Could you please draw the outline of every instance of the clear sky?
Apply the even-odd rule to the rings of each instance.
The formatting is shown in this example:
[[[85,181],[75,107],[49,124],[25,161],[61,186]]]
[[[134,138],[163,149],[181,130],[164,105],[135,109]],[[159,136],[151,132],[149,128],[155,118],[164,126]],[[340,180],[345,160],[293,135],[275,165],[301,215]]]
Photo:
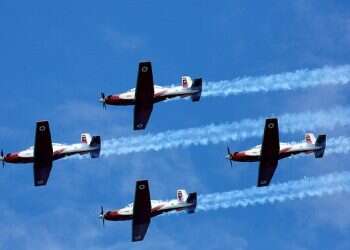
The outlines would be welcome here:
[[[6,152],[24,149],[33,144],[35,120],[49,119],[54,142],[78,143],[81,132],[90,132],[106,139],[194,127],[210,124],[309,110],[315,111],[340,105],[349,106],[349,86],[325,86],[312,89],[203,98],[198,104],[185,100],[156,104],[146,132],[132,132],[132,107],[108,107],[105,112],[97,101],[101,92],[116,93],[135,87],[137,63],[145,59],[152,61],[155,81],[161,85],[178,84],[182,74],[200,77],[207,81],[228,80],[239,77],[268,75],[308,68],[343,65],[350,63],[350,1],[301,0],[286,1],[122,1],[16,1],[0,1],[0,51],[1,85],[0,147]],[[174,199],[178,187],[202,194],[248,188],[256,184],[257,164],[236,164],[231,169],[225,158],[226,142],[214,145],[190,147],[81,160],[75,159],[56,161],[47,186],[43,188],[33,187],[32,165],[8,165],[0,171],[0,249],[130,249],[234,249],[238,250],[261,249],[307,250],[312,249],[349,249],[350,217],[349,193],[279,203],[188,214],[163,216],[153,219],[144,242],[131,243],[131,222],[107,223],[103,229],[98,217],[100,204],[107,210],[124,206],[133,199],[135,180],[149,178],[152,197],[156,199]],[[317,160],[310,156],[282,161],[272,182],[278,183],[347,170],[349,156],[338,154]],[[229,143],[233,151],[260,144],[262,138],[253,138],[242,141]],[[350,134],[347,126],[331,130],[314,132],[337,136]],[[281,140],[302,140],[304,132],[281,135]]]

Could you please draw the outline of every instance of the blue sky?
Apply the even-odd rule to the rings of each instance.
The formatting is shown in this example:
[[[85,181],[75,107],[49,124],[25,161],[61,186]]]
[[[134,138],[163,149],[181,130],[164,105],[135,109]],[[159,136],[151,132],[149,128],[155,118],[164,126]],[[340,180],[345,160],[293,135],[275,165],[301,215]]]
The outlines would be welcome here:
[[[135,86],[137,63],[142,59],[152,60],[155,81],[161,85],[178,83],[182,74],[203,77],[206,81],[227,80],[245,76],[258,76],[310,68],[348,64],[350,60],[350,3],[346,1],[255,1],[180,1],[169,3],[162,1],[104,1],[100,3],[92,1],[62,1],[55,3],[40,0],[34,2],[0,1],[1,38],[0,43],[1,90],[0,147],[7,152],[23,149],[33,144],[34,122],[41,119],[49,119],[54,142],[77,143],[81,132],[99,134],[105,139],[201,126],[214,122],[236,121],[285,113],[324,109],[338,105],[349,106],[349,86],[322,87],[305,90],[238,95],[224,98],[216,97],[202,99],[198,104],[185,100],[156,104],[146,132],[132,132],[132,107],[109,107],[105,112],[97,101],[101,91],[108,93],[120,92]],[[349,249],[348,235],[350,231],[349,193],[275,204],[197,213],[193,215],[173,215],[154,218],[144,242],[130,244],[131,222],[109,223],[103,229],[97,217],[100,204],[109,209],[125,206],[133,197],[135,179],[149,178],[152,196],[156,199],[166,199],[174,197],[177,188],[206,193],[248,188],[256,184],[257,164],[241,164],[231,169],[225,159],[226,142],[214,145],[191,147],[94,159],[56,161],[46,188],[33,188],[32,165],[7,165],[0,173],[1,216],[0,225],[0,249],[125,249],[132,247],[139,249],[235,249],[239,250],[264,249],[306,250],[311,249]],[[349,157],[345,155],[332,155],[321,160],[305,157],[282,161],[273,181],[280,182],[347,170]],[[229,143],[232,149],[243,149],[260,143],[260,137]],[[331,136],[348,135],[350,127],[342,127],[335,130],[314,132],[325,132]],[[285,141],[302,139],[303,133],[280,135]]]

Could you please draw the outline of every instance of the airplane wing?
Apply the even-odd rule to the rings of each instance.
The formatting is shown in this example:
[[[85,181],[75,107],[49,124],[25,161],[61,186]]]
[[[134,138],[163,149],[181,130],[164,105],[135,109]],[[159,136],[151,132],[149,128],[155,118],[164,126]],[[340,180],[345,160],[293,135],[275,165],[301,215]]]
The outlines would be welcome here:
[[[259,174],[257,187],[265,186],[268,186],[273,176],[278,164],[280,145],[279,140],[279,136],[278,121],[275,117],[271,119],[266,119],[263,140],[261,150],[261,157],[259,169]]]
[[[135,93],[134,122],[134,130],[138,130],[145,129],[150,116],[153,109],[154,95],[154,89],[153,76],[151,62],[141,62],[139,65],[136,90]]]
[[[151,205],[149,188],[147,179],[142,181],[137,181],[136,184],[135,196],[133,206],[133,210],[132,233],[132,241],[142,241],[147,231],[148,227],[150,223],[151,215]]]
[[[36,123],[36,129],[34,149],[34,185],[37,186],[46,185],[47,181],[49,177],[52,166],[53,156],[53,151],[50,130],[48,121],[41,121]]]

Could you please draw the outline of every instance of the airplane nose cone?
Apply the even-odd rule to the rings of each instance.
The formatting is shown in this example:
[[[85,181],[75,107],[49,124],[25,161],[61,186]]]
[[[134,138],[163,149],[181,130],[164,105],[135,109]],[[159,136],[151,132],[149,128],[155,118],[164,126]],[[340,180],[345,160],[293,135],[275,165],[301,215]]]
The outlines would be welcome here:
[[[231,154],[228,154],[224,157],[229,160],[233,160],[233,158]]]
[[[101,98],[100,97],[99,102],[104,103],[105,102],[105,98]]]

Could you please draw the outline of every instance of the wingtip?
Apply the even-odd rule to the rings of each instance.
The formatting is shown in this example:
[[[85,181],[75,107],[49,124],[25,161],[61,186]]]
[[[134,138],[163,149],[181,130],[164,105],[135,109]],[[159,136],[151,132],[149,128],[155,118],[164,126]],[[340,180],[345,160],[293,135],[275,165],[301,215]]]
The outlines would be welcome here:
[[[39,120],[35,123],[40,124],[47,124],[50,122],[47,120]]]

